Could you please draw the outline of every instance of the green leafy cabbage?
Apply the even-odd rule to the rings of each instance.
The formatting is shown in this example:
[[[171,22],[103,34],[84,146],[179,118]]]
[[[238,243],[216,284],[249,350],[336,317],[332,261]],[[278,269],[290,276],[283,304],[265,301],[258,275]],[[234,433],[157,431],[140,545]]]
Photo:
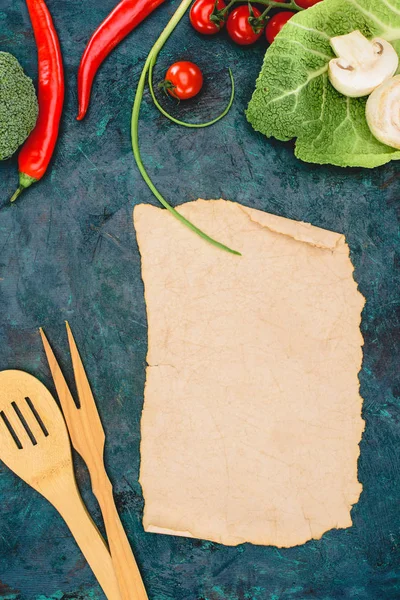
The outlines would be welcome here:
[[[322,0],[324,1],[303,12],[296,14],[284,27],[266,53],[262,69],[247,111],[247,118],[254,128],[269,137],[285,140],[297,138],[295,152],[297,157],[307,162],[372,168],[400,158],[400,152],[377,141],[370,132],[365,117],[366,98],[356,99],[347,98],[337,92],[330,83],[328,77],[328,63],[334,55],[330,45],[330,37],[346,34],[358,29],[368,38],[381,37],[390,41],[400,56],[400,0]]]

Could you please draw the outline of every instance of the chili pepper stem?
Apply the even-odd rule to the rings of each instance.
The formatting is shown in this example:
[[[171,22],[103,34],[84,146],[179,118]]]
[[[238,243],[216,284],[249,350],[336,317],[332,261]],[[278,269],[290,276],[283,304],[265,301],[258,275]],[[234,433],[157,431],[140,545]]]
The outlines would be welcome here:
[[[13,195],[10,199],[11,203],[15,201],[21,194],[23,191],[37,181],[37,179],[30,176],[20,171],[19,176],[19,186]]]
[[[184,225],[205,240],[215,246],[223,250],[236,255],[242,255],[238,252],[212,238],[193,224],[167,202],[157,189],[149,177],[142,161],[139,146],[139,136],[138,134],[140,109],[143,97],[144,90],[149,70],[153,62],[155,62],[159,53],[169,37],[184,15],[191,4],[192,0],[183,0],[163,31],[155,43],[147,58],[139,80],[132,111],[131,126],[132,149],[137,166],[145,182],[154,195],[162,205],[176,218]]]
[[[10,199],[11,204],[12,203],[18,198],[25,188],[21,186],[20,185]]]

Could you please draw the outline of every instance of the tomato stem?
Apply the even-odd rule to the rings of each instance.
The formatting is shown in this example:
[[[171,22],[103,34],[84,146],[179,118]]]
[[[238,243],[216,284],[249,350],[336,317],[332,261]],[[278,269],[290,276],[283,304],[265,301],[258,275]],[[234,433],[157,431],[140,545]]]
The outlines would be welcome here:
[[[287,0],[280,2],[273,0],[254,0],[254,4],[260,4],[266,6],[266,8],[262,14],[256,19],[249,21],[255,34],[259,33],[264,26],[266,21],[265,17],[269,11],[275,8],[278,8],[286,10],[302,11],[304,9],[296,4],[295,0]],[[215,6],[213,12],[209,19],[219,27],[226,19],[226,15],[234,4],[243,3],[245,0],[230,0],[226,7],[220,10],[217,9],[217,1],[215,2]]]
[[[209,18],[211,22],[215,24],[215,25],[219,30],[225,21],[225,14],[232,4],[232,2],[229,3],[225,8],[220,10],[217,8],[218,4],[218,0],[215,0],[215,2],[213,10]]]
[[[231,0],[225,8],[220,10],[216,10],[217,4],[216,2],[214,12],[212,15],[213,18],[215,14],[215,16],[220,17],[218,16],[224,17],[224,16],[237,1],[238,0]],[[209,18],[212,20],[213,20],[211,17]]]
[[[283,10],[289,10],[300,11],[304,10],[302,7],[298,6],[294,0],[284,1],[280,2],[273,0],[254,0],[254,3],[266,6],[270,10],[274,8],[279,8]],[[233,5],[239,2],[243,4],[244,0],[230,0],[229,4],[223,9],[215,11],[212,16],[223,17],[230,9]]]
[[[271,5],[267,6],[263,13],[257,17],[254,16],[253,8],[249,2],[249,7],[250,15],[248,19],[249,23],[252,27],[253,31],[256,35],[260,33],[263,29],[267,21],[266,17],[270,11],[273,7]]]
[[[264,24],[265,24],[265,18],[272,8],[271,6],[267,6],[263,13],[262,13],[258,19],[260,19],[258,20]]]
[[[161,89],[167,96],[171,95],[180,102],[180,100],[178,96],[175,91],[176,87],[170,80],[164,80],[158,84],[159,89]],[[153,101],[156,103],[152,88],[152,82],[150,78],[151,68],[149,70],[149,86],[152,93]]]
[[[139,80],[132,111],[131,124],[131,130],[132,148],[135,160],[139,170],[144,180],[151,191],[161,204],[165,208],[177,219],[184,225],[206,241],[223,250],[236,255],[240,255],[240,252],[234,250],[212,238],[193,224],[168,203],[155,186],[151,180],[142,161],[139,145],[139,122],[140,110],[146,82],[150,69],[155,63],[158,55],[171,34],[182,18],[191,4],[193,0],[183,0],[163,31],[155,43],[147,58]]]

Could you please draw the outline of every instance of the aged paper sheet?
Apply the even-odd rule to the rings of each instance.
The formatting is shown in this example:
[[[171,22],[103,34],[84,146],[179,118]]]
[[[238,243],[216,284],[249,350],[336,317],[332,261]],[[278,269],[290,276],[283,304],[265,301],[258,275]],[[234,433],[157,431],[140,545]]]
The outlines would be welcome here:
[[[146,204],[135,207],[134,220],[141,256],[149,329],[148,363],[142,424],[140,480],[145,498],[144,526],[147,531],[197,537],[235,546],[243,542],[290,547],[321,536],[327,529],[351,527],[351,506],[357,502],[362,488],[357,477],[357,462],[363,427],[358,376],[362,360],[362,338],[359,327],[364,300],[353,278],[353,270],[344,236],[222,200],[210,201],[197,200],[179,207],[179,211],[210,235],[242,253],[241,258],[216,249],[193,234],[166,211]]]

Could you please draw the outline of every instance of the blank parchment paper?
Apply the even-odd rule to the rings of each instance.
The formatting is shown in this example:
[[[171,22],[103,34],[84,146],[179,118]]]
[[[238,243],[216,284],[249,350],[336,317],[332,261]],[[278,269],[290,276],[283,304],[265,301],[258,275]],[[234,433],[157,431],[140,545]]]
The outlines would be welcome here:
[[[135,208],[134,219],[141,256],[149,329],[148,363],[142,424],[140,480],[145,498],[144,523],[145,531],[197,537],[233,546],[243,542],[290,547],[321,536],[326,530],[351,526],[350,508],[357,502],[362,488],[356,475],[359,444],[364,427],[358,377],[362,359],[362,337],[359,328],[364,299],[357,289],[347,243],[342,235],[221,200],[211,201],[200,200],[183,205],[177,210],[210,235],[242,253],[242,257],[231,255],[204,242],[165,210],[142,204]]]

